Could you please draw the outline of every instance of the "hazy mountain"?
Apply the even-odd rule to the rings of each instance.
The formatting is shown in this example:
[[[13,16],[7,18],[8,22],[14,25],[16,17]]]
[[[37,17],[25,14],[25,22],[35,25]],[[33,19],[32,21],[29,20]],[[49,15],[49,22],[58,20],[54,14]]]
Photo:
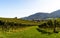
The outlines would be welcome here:
[[[52,18],[59,18],[60,16],[60,10],[58,10],[53,12],[50,14],[51,19]]]
[[[45,13],[39,12],[35,14],[31,15],[27,17],[22,18],[28,20],[33,20],[33,19],[37,20],[40,19],[38,20],[49,18],[59,18],[60,16],[60,10],[56,10],[58,11],[55,11],[49,14],[50,13]]]
[[[39,20],[37,19],[41,20],[39,19],[44,19],[48,18],[48,15],[50,14],[46,13],[39,12],[37,13],[24,18],[22,19],[30,20],[34,20],[32,19]]]

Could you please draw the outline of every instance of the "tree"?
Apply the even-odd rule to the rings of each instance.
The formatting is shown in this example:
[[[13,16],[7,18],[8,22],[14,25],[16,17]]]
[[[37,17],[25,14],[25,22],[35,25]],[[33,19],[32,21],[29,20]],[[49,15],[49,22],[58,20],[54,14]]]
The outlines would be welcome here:
[[[17,17],[14,18],[17,19]]]
[[[50,28],[51,26],[52,28],[53,24],[52,20],[48,20],[47,24]]]
[[[54,28],[53,32],[56,33],[58,33],[56,30],[57,21],[55,19],[54,21]]]

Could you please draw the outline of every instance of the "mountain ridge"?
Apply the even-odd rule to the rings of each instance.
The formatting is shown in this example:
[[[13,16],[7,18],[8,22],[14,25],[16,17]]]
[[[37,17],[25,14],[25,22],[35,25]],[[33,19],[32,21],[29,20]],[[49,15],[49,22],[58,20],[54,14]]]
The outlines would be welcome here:
[[[32,19],[38,20],[50,18],[60,18],[60,10],[56,10],[56,11],[49,13],[39,12],[34,14],[27,17],[22,18],[22,19],[29,20],[34,20]]]

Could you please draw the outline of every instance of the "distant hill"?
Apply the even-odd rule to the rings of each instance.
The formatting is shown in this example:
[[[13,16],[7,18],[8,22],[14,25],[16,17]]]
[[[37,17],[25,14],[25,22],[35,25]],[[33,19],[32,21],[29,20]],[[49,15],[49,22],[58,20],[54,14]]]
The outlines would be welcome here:
[[[38,20],[50,18],[60,18],[60,10],[56,10],[58,11],[51,12],[50,14],[48,13],[39,12],[35,14],[31,15],[27,17],[22,18],[22,19],[29,20],[34,20],[32,19]]]
[[[38,20],[39,19],[43,19],[47,18],[49,14],[48,13],[44,13],[40,12],[35,14],[34,14],[24,18],[22,19],[30,20],[34,19]]]
[[[56,10],[58,11],[55,11],[50,14],[50,18],[60,18],[60,10]]]

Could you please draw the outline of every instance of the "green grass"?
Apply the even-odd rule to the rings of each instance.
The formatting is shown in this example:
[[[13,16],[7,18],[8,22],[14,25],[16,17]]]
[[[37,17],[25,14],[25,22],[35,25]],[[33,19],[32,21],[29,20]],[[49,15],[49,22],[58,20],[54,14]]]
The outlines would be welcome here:
[[[47,29],[45,28],[44,31],[40,32],[37,29],[38,28],[37,26],[31,26],[27,28],[27,27],[26,28],[24,27],[24,29],[22,28],[17,29],[17,32],[11,30],[11,32],[8,33],[8,32],[4,32],[2,30],[0,31],[0,38],[60,38],[60,32],[59,33],[53,33],[53,32],[51,32],[52,31],[52,29],[48,29],[48,28]],[[15,18],[0,18],[0,20],[2,20],[2,21],[6,22],[7,20],[8,22],[16,22],[17,23],[27,24],[28,25],[29,24],[29,25],[38,25],[41,24],[42,22],[34,22],[34,21],[22,20],[22,19],[15,19]],[[45,31],[48,31],[51,32],[50,34],[48,32],[45,32]],[[60,19],[57,19],[60,22]],[[19,30],[22,30],[22,31],[19,31]],[[42,29],[41,29],[42,30]],[[59,29],[60,30],[60,29]],[[45,32],[45,33],[44,33]]]
[[[0,35],[0,37],[5,38],[60,38],[60,31],[59,33],[55,33],[49,34],[45,33],[45,34],[40,32],[36,30],[37,26],[34,26],[29,29],[27,27],[27,30],[24,30],[20,32],[16,32],[10,33],[5,33],[1,32]]]

